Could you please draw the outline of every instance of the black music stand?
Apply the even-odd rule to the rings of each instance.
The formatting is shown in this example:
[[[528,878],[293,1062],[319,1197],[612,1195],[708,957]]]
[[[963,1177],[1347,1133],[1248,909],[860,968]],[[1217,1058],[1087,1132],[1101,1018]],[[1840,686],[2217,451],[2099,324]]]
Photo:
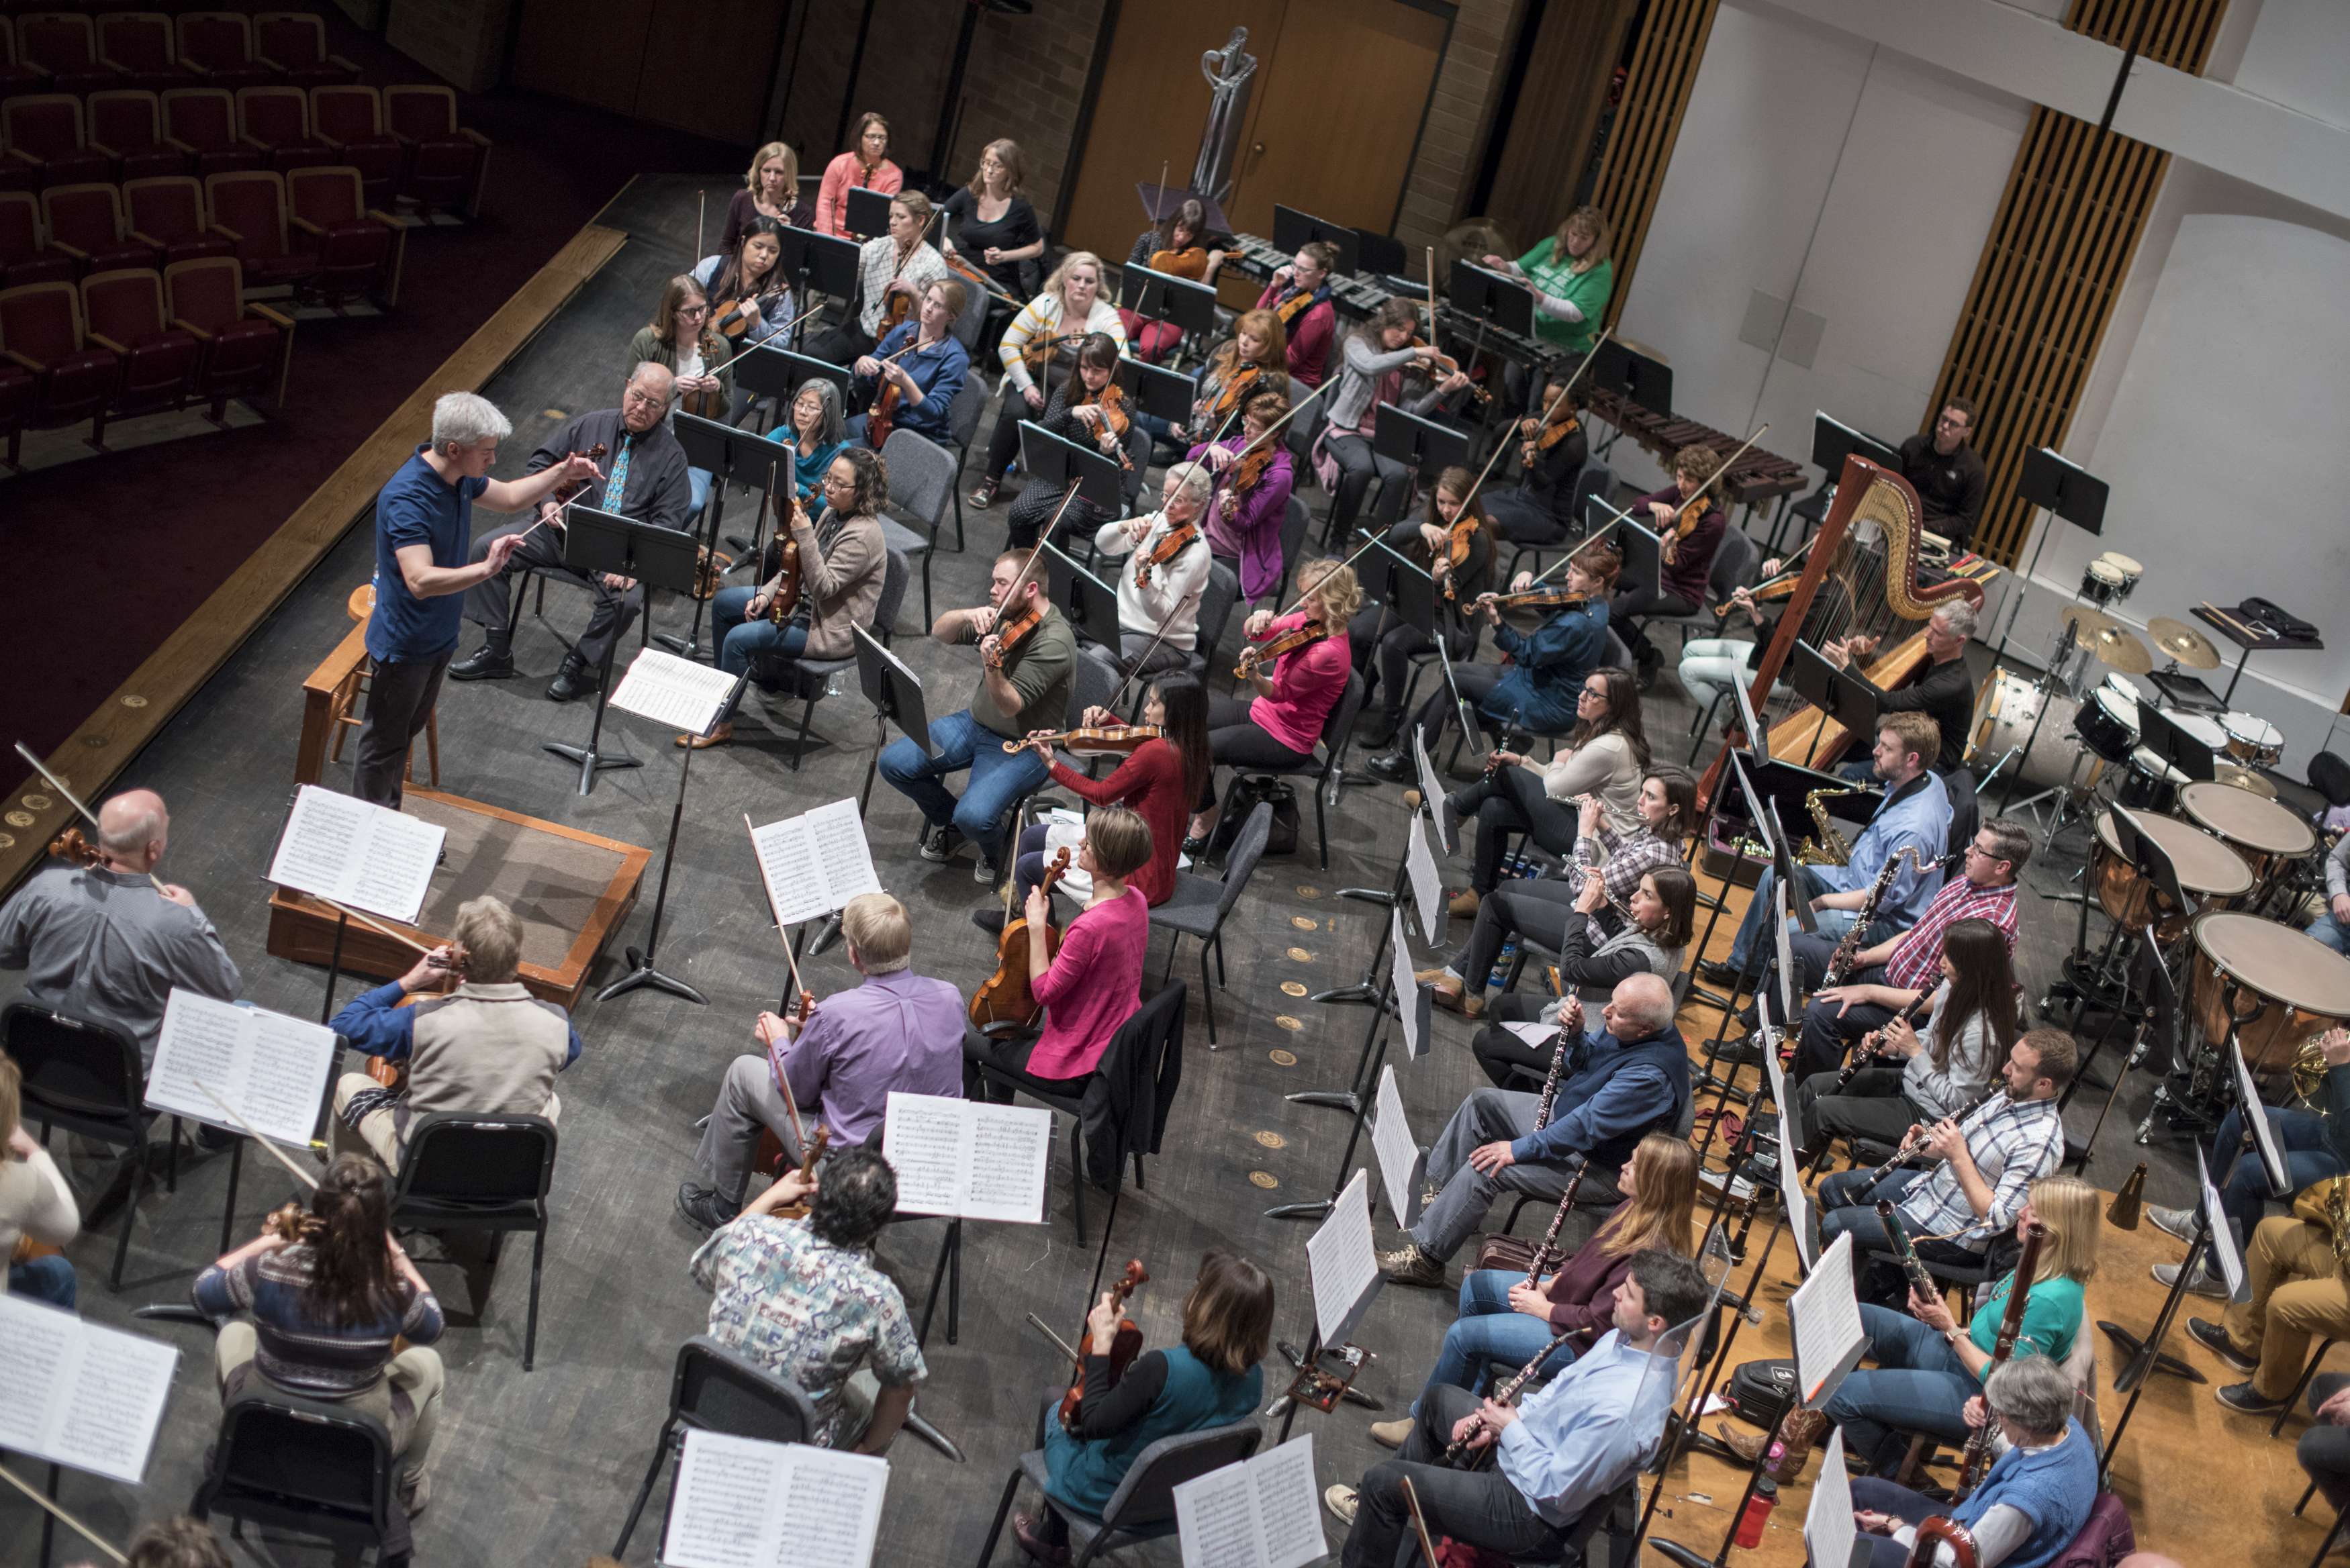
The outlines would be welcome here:
[[[1121,356],[1113,369],[1113,380],[1133,401],[1139,411],[1181,428],[1189,422],[1198,388],[1190,377],[1137,358]]]
[[[813,292],[847,302],[857,297],[860,286],[860,246],[857,241],[795,227],[785,228],[778,266],[795,279],[800,299]]]
[[[1372,445],[1376,453],[1403,465],[1407,471],[1403,496],[1388,521],[1400,518],[1417,494],[1420,474],[1439,472],[1446,466],[1467,466],[1469,451],[1467,432],[1412,413],[1397,405],[1383,402],[1377,405]],[[1386,505],[1385,480],[1381,480],[1381,509]]]
[[[779,410],[785,409],[801,386],[811,380],[829,380],[839,392],[844,409],[847,407],[852,377],[848,369],[769,342],[742,355],[733,367],[738,387],[754,395],[774,399]]]
[[[1867,680],[1833,664],[1807,642],[1796,641],[1788,664],[1788,683],[1804,701],[1823,711],[1825,722],[1815,729],[1804,763],[1807,768],[1813,760],[1827,719],[1842,724],[1849,736],[1875,735],[1880,692]]]
[[[1534,337],[1533,291],[1513,277],[1484,268],[1465,259],[1458,259],[1453,264],[1447,288],[1448,302],[1453,308],[1500,329],[1525,337]]]
[[[1146,320],[1170,322],[1187,334],[1211,335],[1216,327],[1217,290],[1210,286],[1160,273],[1136,263],[1122,268],[1118,304]]]
[[[2184,774],[2189,782],[2210,782],[2216,776],[2216,751],[2198,740],[2151,703],[2139,706],[2140,743],[2162,763]]]
[[[2100,535],[2110,486],[2046,447],[2040,447],[2025,453],[2018,483],[2018,494],[2028,505],[2043,509],[2095,536]],[[2013,604],[1995,651],[2002,657],[2025,596],[2021,590],[2013,595]],[[2054,528],[2043,527],[2022,581],[2030,583]]]
[[[1078,483],[1080,495],[1105,514],[1114,517],[1124,511],[1123,467],[1117,460],[1094,448],[1057,437],[1039,424],[1024,421],[1019,426],[1021,462],[1030,475],[1030,483],[1043,485],[1052,492],[1065,492],[1074,477]]]
[[[1047,540],[1043,545],[1045,555],[1046,597],[1066,616],[1074,628],[1086,639],[1103,645],[1123,658],[1117,590]],[[1112,562],[1114,571],[1126,568],[1123,556]]]
[[[1827,476],[1820,490],[1805,500],[1783,506],[1775,517],[1764,553],[1767,557],[1779,555],[1784,523],[1790,513],[1814,524],[1824,519],[1828,501],[1839,480],[1846,455],[1858,455],[1898,473],[1900,467],[1897,447],[1845,424],[1822,410],[1815,410],[1810,462]]]
[[[1637,350],[1617,338],[1611,337],[1596,346],[1587,375],[1595,388],[1616,395],[1662,418],[1671,416],[1673,374],[1670,367]]]
[[[690,592],[697,574],[699,543],[692,534],[650,524],[576,504],[565,507],[563,565],[579,574],[610,573],[639,579],[647,588],[666,587]],[[590,736],[585,747],[556,742],[545,743],[544,749],[579,765],[578,794],[590,794],[599,770],[642,766],[641,760],[628,755],[606,756],[600,753],[600,735],[612,675],[617,634],[602,662]]]
[[[878,770],[878,760],[889,726],[893,723],[929,758],[938,754],[929,736],[921,683],[919,678],[862,627],[855,627],[856,654],[860,689],[876,711],[877,739],[859,796],[860,817],[866,814]]]
[[[1336,254],[1332,273],[1351,277],[1360,265],[1361,248],[1359,233],[1352,227],[1316,217],[1276,202],[1274,209],[1272,244],[1277,249],[1292,256],[1305,244],[1317,240],[1332,247]]]
[[[712,472],[705,529],[700,543],[714,554],[724,506],[724,487],[733,482],[773,495],[779,487],[788,495],[794,483],[791,450],[758,433],[680,411],[672,417],[673,429],[690,464]],[[662,633],[654,639],[681,657],[699,659],[702,651],[699,643],[705,601],[696,597],[690,632],[682,638]],[[696,584],[690,578],[676,590],[691,595]]]
[[[841,216],[843,230],[861,240],[869,240],[886,234],[889,230],[889,210],[894,196],[868,187],[850,187],[845,193]]]
[[[1214,196],[1183,186],[1168,185],[1154,182],[1137,182],[1136,191],[1147,221],[1155,226],[1178,211],[1185,200],[1197,200],[1201,202],[1207,229],[1211,234],[1224,235],[1232,233],[1228,218]]]
[[[1617,582],[1621,586],[1644,586],[1655,593],[1661,593],[1662,544],[1659,535],[1627,514],[1617,520],[1617,545],[1622,557]],[[1589,499],[1605,505],[1596,496]]]
[[[1402,241],[1389,234],[1357,227],[1352,231],[1356,237],[1357,248],[1357,266],[1360,272],[1402,278],[1408,273],[1408,251]]]

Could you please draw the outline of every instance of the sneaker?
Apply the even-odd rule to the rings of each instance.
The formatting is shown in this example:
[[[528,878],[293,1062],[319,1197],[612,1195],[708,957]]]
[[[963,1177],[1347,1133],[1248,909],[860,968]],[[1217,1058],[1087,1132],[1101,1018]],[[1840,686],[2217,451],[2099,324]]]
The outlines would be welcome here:
[[[2224,1302],[2230,1299],[2224,1283],[2212,1276],[2208,1269],[2199,1266],[2186,1288],[2189,1293]],[[2154,1265],[2150,1272],[2155,1281],[2168,1288],[2175,1285],[2182,1265],[2178,1263]]]
[[[983,853],[977,857],[974,867],[974,880],[979,884],[992,888],[997,886],[1002,878],[1002,874],[996,862],[988,858]]]
[[[1399,1248],[1378,1254],[1378,1262],[1384,1276],[1390,1283],[1428,1288],[1441,1288],[1447,1283],[1445,1263],[1428,1253],[1415,1242],[1408,1241]]]
[[[1367,1431],[1374,1441],[1389,1449],[1399,1449],[1410,1435],[1414,1423],[1411,1417],[1372,1423]]]
[[[2241,1371],[2250,1372],[2258,1368],[2258,1357],[2239,1349],[2220,1325],[2198,1316],[2188,1319],[2188,1330],[2191,1336],[2230,1366]]]
[[[1468,919],[1474,919],[1482,905],[1482,896],[1471,888],[1455,895],[1449,901],[1447,907],[1449,914],[1454,918]]]
[[[961,843],[961,835],[948,824],[926,826],[918,844],[918,853],[922,860],[934,863],[944,863],[952,859]]]
[[[1323,1494],[1323,1503],[1333,1516],[1349,1527],[1354,1523],[1357,1509],[1357,1490],[1355,1487],[1334,1483],[1326,1489]]]
[[[995,479],[988,479],[981,482],[967,496],[967,504],[973,509],[983,511],[990,508],[997,493],[1000,482]]]
[[[740,1205],[730,1202],[714,1190],[689,1182],[681,1185],[676,1197],[676,1207],[682,1217],[705,1235],[728,1223],[740,1213]]]
[[[2215,1397],[2222,1405],[2241,1413],[2258,1415],[2270,1415],[2284,1407],[2289,1402],[2282,1398],[2268,1398],[2260,1395],[2249,1381],[2241,1384],[2221,1386],[2215,1390]]]
[[[2158,1229],[2180,1241],[2191,1243],[2194,1240],[2195,1212],[2191,1208],[2168,1208],[2147,1204],[2144,1210],[2145,1217]]]

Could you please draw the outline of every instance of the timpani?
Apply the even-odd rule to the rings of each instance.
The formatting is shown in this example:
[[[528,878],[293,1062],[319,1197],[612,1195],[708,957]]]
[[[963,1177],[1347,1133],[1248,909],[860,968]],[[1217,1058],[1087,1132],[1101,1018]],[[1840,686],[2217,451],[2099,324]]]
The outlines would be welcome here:
[[[2172,817],[2139,812],[2132,814],[2138,829],[2170,857],[2181,890],[2208,905],[2241,898],[2251,890],[2256,880],[2252,870],[2232,847],[2189,824]],[[2100,907],[2117,923],[2135,931],[2157,913],[2158,891],[2123,854],[2111,809],[2100,811],[2095,825],[2096,840],[2090,881]],[[2167,944],[2187,929],[2188,912],[2165,909],[2157,926],[2157,940]]]
[[[2218,781],[2189,783],[2179,789],[2179,807],[2190,821],[2234,848],[2251,868],[2256,877],[2264,881],[2315,848],[2317,839],[2314,826],[2278,802]]]
[[[2195,1017],[2206,1041],[2216,1046],[2228,1040],[2231,1027],[2248,1066],[2262,1078],[2287,1075],[2301,1044],[2314,1034],[2350,1020],[2350,961],[2303,932],[2273,921],[2233,911],[2211,911],[2197,917],[2192,928],[2195,950],[2191,971],[2191,998]]]

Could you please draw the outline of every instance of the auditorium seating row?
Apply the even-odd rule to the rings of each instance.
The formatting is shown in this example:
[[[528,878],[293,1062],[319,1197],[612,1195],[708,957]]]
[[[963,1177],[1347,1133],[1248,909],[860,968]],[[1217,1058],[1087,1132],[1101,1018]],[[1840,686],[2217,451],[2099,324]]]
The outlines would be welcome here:
[[[0,189],[38,190],[50,185],[266,169],[282,173],[314,165],[347,165],[359,170],[370,206],[388,207],[400,196],[424,207],[477,213],[490,142],[457,122],[456,96],[443,85],[411,84],[383,88],[358,85],[240,88],[110,88],[79,96],[67,92],[27,93],[0,100]]]
[[[290,171],[250,171],[208,175],[201,183],[186,174],[51,187],[38,193],[0,191],[0,286],[66,281],[127,268],[157,268],[203,256],[234,256],[255,288],[290,286],[297,297],[327,303],[370,293],[389,307],[395,303],[408,224],[366,202],[358,169],[327,164]]]
[[[171,264],[161,270],[140,267],[91,273],[78,283],[37,282],[0,289],[0,433],[5,433],[7,463],[17,463],[23,431],[92,421],[90,442],[100,446],[109,419],[207,402],[213,421],[224,420],[228,398],[259,391],[274,379],[282,402],[295,323],[281,312],[244,300],[240,265],[233,257],[204,257]]]
[[[328,53],[322,19],[310,12],[268,12],[253,16],[224,11],[191,12],[173,18],[159,11],[117,11],[91,16],[57,8],[0,17],[0,94],[55,90],[73,92],[134,87],[155,90],[192,84],[225,88],[283,83],[301,88],[355,81],[360,71],[350,60]]]

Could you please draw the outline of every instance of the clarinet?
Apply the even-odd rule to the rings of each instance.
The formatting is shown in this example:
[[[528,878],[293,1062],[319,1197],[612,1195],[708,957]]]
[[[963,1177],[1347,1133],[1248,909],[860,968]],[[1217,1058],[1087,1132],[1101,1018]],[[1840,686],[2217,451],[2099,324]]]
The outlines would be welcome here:
[[[1898,1216],[1895,1204],[1890,1199],[1877,1199],[1875,1207],[1888,1243],[1911,1288],[1926,1299],[1934,1299],[1941,1295],[1940,1286],[1925,1269]]]
[[[1841,1094],[1857,1072],[1877,1061],[1878,1048],[1884,1034],[1891,1026],[1890,1023],[1882,1029],[1869,1033],[1840,1072],[1832,1094]],[[1933,992],[1929,992],[1923,994],[1898,1014],[1895,1023],[1908,1023],[1914,1025],[1923,1008],[1931,1001]]]
[[[1923,1139],[1914,1134],[1906,1137],[1888,1159],[1872,1170],[1863,1189],[1872,1187],[1922,1146]],[[1993,1098],[2004,1093],[2005,1085],[1998,1083],[1949,1119],[1962,1123],[1981,1110]]]
[[[1573,1330],[1556,1335],[1492,1396],[1498,1402],[1506,1406],[1513,1403],[1520,1391],[1553,1353],[1572,1336]],[[1445,1468],[1461,1469],[1461,1461],[1469,1451],[1469,1443],[1484,1428],[1481,1417],[1463,1437],[1453,1439],[1445,1449],[1439,1462]]]
[[[1833,951],[1823,978],[1822,989],[1842,984],[1853,970],[1864,933],[1872,925],[1905,857],[1921,874],[1927,862],[1913,846],[1904,845],[1885,861],[1852,925]]]
[[[2022,1327],[2030,1284],[2033,1278],[2046,1228],[2035,1221],[2022,1233],[2022,1253],[2011,1280],[2010,1290],[1990,1361],[1981,1376],[1984,1386],[2010,1358]],[[1984,1424],[1974,1429],[1968,1441],[1955,1494],[1961,1500],[1972,1491],[1989,1459],[1990,1441],[1994,1423],[1986,1403]]]
[[[1576,1169],[1534,1256],[1525,1282],[1528,1288],[1538,1287],[1564,1221],[1571,1208],[1587,1165]]]

